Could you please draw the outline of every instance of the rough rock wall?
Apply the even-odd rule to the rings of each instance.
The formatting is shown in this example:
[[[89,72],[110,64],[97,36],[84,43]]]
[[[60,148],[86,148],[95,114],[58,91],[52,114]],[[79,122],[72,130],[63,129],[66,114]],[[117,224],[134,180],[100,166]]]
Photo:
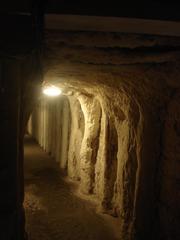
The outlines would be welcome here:
[[[162,239],[173,239],[178,235],[177,216],[172,207],[164,207],[173,205],[170,196],[172,196],[173,201],[178,202],[179,196],[174,194],[177,190],[177,181],[166,182],[168,178],[166,175],[171,164],[172,156],[170,152],[174,151],[174,163],[178,161],[178,149],[174,150],[174,144],[167,141],[178,142],[178,117],[176,117],[176,127],[173,128],[176,114],[174,105],[178,108],[179,100],[178,95],[172,102],[172,96],[179,88],[179,77],[180,73],[179,62],[179,50],[180,42],[178,38],[169,38],[153,36],[119,34],[109,33],[88,33],[84,32],[76,33],[60,32],[48,32],[46,57],[44,66],[45,80],[60,87],[67,96],[69,108],[65,107],[70,111],[69,132],[67,144],[68,156],[66,165],[68,176],[74,180],[78,180],[80,189],[83,193],[95,196],[98,200],[100,209],[104,212],[119,218],[122,238],[127,240]],[[63,150],[56,147],[57,154]],[[171,180],[175,178],[175,173],[172,173]],[[173,228],[169,223],[173,219]],[[57,123],[54,118],[54,127]],[[49,117],[54,116],[52,112]],[[176,167],[178,173],[178,163]]]
[[[79,100],[73,97],[72,96],[69,100],[70,104],[71,122],[70,131],[70,135],[68,151],[68,174],[71,178],[75,180],[79,180],[80,178],[80,152],[82,140],[84,133],[84,117]]]
[[[80,187],[82,192],[87,193],[93,193],[94,188],[95,172],[96,157],[97,155],[99,140],[99,131],[100,127],[99,125],[101,114],[100,104],[99,104],[98,100],[90,96],[79,96],[79,100],[81,104],[84,117],[85,126],[83,139],[82,141],[80,153],[80,160],[81,168],[80,166],[81,183]]]
[[[86,94],[82,92],[77,92],[72,96],[61,98],[47,100],[45,98],[39,102],[29,121],[28,130],[38,141],[41,146],[53,156],[55,157],[56,161],[60,162],[60,166],[67,169],[68,176],[74,180],[78,180],[80,184],[80,192],[87,194],[93,194],[99,202],[100,209],[104,212],[121,218],[121,222],[122,232],[132,231],[131,227],[134,217],[133,212],[135,207],[134,202],[136,195],[135,191],[138,160],[137,153],[139,150],[137,144],[141,145],[141,139],[136,139],[136,134],[142,134],[142,128],[137,124],[142,124],[140,119],[138,106],[127,97],[124,93],[111,89],[111,92],[105,88],[101,93],[95,94]],[[68,157],[67,163],[62,163],[62,149],[63,138],[62,134],[65,121],[68,126],[69,132],[68,139],[64,148],[68,150],[68,154],[64,151]],[[63,113],[70,110],[70,122],[67,115],[63,123]],[[68,101],[69,104],[64,105],[64,101]],[[116,98],[113,103],[111,97]],[[126,224],[131,222],[130,226]]]

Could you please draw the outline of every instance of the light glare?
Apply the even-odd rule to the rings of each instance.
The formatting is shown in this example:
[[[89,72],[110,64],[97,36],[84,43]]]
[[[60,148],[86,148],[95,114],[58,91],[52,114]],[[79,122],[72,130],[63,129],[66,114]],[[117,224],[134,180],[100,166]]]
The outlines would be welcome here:
[[[57,88],[59,87],[51,86],[47,86],[49,87],[45,87],[43,90],[43,93],[48,96],[57,96],[61,94],[62,93],[61,89]]]

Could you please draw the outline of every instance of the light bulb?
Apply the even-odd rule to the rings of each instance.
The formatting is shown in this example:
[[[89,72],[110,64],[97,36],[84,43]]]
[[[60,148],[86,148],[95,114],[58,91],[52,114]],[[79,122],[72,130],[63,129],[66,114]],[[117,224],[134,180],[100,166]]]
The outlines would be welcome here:
[[[59,88],[52,85],[48,86],[47,86],[43,88],[43,94],[44,94],[48,96],[53,96],[51,97],[55,96],[59,96],[62,92],[63,91]]]

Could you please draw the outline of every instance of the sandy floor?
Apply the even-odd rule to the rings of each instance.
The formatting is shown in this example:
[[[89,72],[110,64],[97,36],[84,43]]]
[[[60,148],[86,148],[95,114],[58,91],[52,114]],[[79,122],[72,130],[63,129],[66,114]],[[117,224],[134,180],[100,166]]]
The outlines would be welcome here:
[[[79,198],[73,194],[72,188],[68,183],[64,181],[56,163],[45,153],[42,150],[37,144],[27,137],[25,140],[25,203],[24,203],[26,214],[26,226],[29,237],[29,240],[101,240],[115,240],[115,238],[112,230],[105,219],[100,215],[96,213],[94,208],[84,200]]]

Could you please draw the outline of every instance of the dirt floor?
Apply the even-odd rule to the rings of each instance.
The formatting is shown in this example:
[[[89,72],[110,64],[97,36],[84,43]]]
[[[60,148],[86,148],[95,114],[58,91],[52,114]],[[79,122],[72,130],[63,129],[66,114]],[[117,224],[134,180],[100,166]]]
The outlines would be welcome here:
[[[85,200],[81,199],[75,195],[70,184],[64,180],[56,162],[37,145],[33,140],[26,136],[25,141],[25,201],[24,203],[26,215],[26,228],[29,236],[29,240],[104,240],[114,240],[116,239],[112,228],[108,225],[108,221],[101,215],[96,212],[94,207]]]

